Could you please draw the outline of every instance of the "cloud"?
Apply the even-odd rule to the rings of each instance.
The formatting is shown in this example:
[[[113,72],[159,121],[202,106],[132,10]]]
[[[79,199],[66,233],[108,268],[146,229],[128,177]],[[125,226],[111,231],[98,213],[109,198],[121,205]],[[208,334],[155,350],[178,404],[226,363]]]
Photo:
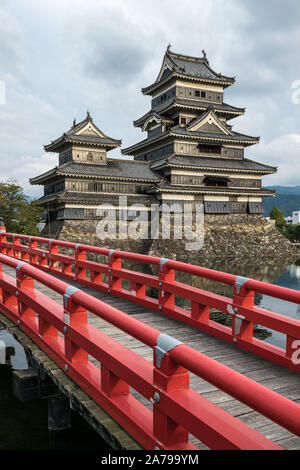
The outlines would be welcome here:
[[[263,163],[278,167],[278,172],[276,175],[272,175],[265,177],[264,182],[265,184],[276,185],[299,185],[300,163],[299,157],[300,153],[300,134],[287,134],[276,138],[269,142],[262,141],[255,153],[255,157]]]

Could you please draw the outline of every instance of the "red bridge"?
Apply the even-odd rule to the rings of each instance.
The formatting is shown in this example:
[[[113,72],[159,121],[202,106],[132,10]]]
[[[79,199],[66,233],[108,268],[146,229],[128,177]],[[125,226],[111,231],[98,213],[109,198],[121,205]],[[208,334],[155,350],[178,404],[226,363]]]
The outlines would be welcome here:
[[[144,449],[263,449],[300,448],[300,361],[298,357],[300,342],[300,322],[296,320],[254,306],[254,293],[260,293],[289,302],[300,304],[300,292],[241,277],[166,259],[44,238],[6,233],[3,226],[0,230],[0,321],[5,317],[16,325],[117,423]],[[178,280],[178,274],[196,276],[226,284],[233,289],[233,297],[226,297],[191,286]],[[284,350],[253,337],[253,324],[261,325],[286,335],[286,349]],[[212,309],[228,314],[232,319],[232,329],[209,318]],[[175,297],[183,298],[188,306],[184,308],[176,306]],[[145,274],[144,265],[151,266],[156,275]],[[99,262],[99,257],[107,262]]]

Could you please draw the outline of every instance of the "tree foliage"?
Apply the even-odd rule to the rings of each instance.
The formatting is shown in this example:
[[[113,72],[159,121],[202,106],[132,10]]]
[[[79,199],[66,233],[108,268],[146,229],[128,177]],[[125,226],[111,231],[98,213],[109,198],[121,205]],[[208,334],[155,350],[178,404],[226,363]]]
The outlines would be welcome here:
[[[279,229],[281,233],[285,236],[292,242],[299,242],[300,240],[300,224],[295,225],[291,224],[286,224],[280,228]]]
[[[285,225],[284,212],[280,210],[279,210],[277,206],[274,206],[270,213],[270,219],[275,220],[276,227],[281,228]]]
[[[28,201],[24,193],[22,188],[15,179],[11,179],[5,182],[0,182],[0,215],[4,220],[5,226],[8,232],[34,235],[38,235],[39,233],[36,227],[37,223],[39,222],[42,211],[40,204],[36,200]]]

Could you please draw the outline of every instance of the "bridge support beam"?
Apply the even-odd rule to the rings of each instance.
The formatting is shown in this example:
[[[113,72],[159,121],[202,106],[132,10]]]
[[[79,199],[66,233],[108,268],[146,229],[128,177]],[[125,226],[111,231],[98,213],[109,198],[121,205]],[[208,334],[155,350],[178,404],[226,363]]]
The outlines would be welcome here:
[[[62,394],[58,394],[60,395],[54,397],[48,398],[48,427],[49,431],[62,431],[71,428],[71,415],[69,399]]]
[[[58,388],[49,377],[49,376],[34,368],[23,370],[14,370],[12,374],[13,395],[17,398],[22,402],[33,400],[46,398],[56,396],[58,395]]]

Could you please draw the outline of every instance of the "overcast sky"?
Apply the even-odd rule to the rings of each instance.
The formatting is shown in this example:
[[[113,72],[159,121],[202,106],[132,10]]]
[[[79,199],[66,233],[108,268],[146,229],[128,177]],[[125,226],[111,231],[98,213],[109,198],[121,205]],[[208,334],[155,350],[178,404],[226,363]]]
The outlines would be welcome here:
[[[261,137],[261,144],[246,150],[246,156],[280,168],[278,174],[264,178],[264,185],[300,185],[300,104],[293,104],[292,95],[300,96],[291,86],[297,79],[300,90],[300,4],[299,0],[180,0],[1,0],[0,13],[0,117],[1,181],[14,176],[30,195],[39,195],[40,188],[29,186],[28,179],[57,165],[57,154],[44,154],[43,146],[70,128],[75,116],[78,121],[84,118],[88,108],[97,125],[109,136],[122,139],[124,148],[144,138],[140,130],[134,128],[132,122],[149,110],[150,97],[141,95],[141,88],[150,84],[156,79],[166,47],[170,41],[173,51],[200,57],[205,48],[211,66],[217,72],[236,77],[236,84],[225,91],[225,102],[247,108],[245,116],[232,120],[234,130]],[[116,157],[121,156],[119,148],[109,153]],[[6,103],[3,104],[3,82],[6,88]]]

